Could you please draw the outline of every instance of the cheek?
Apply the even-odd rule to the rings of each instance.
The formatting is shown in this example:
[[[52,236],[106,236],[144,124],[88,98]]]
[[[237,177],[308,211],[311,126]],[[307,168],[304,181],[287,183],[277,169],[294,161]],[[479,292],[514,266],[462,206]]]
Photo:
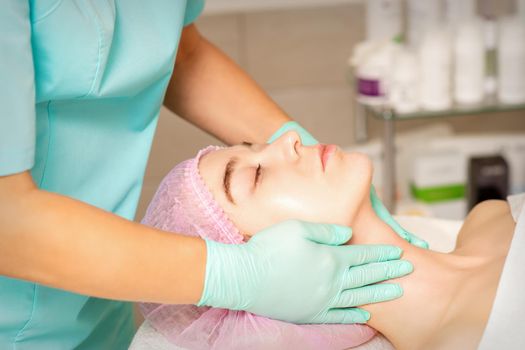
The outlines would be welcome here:
[[[331,205],[327,205],[327,203],[333,204],[335,198],[323,180],[319,179],[303,177],[297,177],[295,178],[289,178],[285,181],[280,182],[276,182],[266,188],[263,195],[265,200],[261,205],[263,208],[260,213],[271,213],[271,220],[275,222],[291,219],[319,222],[333,222],[334,218],[331,212]]]
[[[371,162],[367,156],[356,153],[345,154],[339,171],[334,181],[336,185],[334,186],[338,191],[338,198],[340,198],[340,204],[345,210],[345,212],[349,220],[353,218],[363,201],[369,194],[372,175],[373,171]]]
[[[325,187],[313,186],[311,181],[306,182],[291,178],[281,183],[275,181],[265,184],[264,188],[261,187],[260,190],[255,197],[243,203],[234,210],[228,213],[236,225],[241,231],[249,234],[253,234],[272,225],[286,220],[293,219],[316,222],[333,222],[333,216],[330,209],[324,204],[331,200]]]

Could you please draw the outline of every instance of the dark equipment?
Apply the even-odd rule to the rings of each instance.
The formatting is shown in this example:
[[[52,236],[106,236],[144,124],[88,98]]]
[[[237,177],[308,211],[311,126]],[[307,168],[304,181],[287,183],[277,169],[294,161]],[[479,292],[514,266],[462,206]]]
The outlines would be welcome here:
[[[469,159],[468,178],[468,206],[470,211],[477,203],[490,199],[500,199],[505,200],[508,194],[509,186],[509,167],[507,162],[501,155],[496,156],[478,157]]]

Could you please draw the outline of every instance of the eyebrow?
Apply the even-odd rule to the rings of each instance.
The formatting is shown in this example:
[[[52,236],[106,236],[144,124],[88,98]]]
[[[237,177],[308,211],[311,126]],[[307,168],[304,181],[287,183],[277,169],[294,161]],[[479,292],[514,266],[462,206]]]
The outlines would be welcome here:
[[[230,188],[231,180],[233,174],[236,168],[236,166],[238,162],[238,158],[234,157],[232,157],[228,162],[226,165],[224,173],[223,181],[223,185],[224,191],[228,200],[233,204],[235,205],[235,202],[231,194]]]
[[[231,180],[236,169],[236,166],[239,160],[237,157],[232,157],[226,165],[224,173],[223,182],[223,187],[225,194],[227,198],[232,204],[236,204],[230,190],[231,186]],[[253,144],[249,142],[243,141],[240,145],[251,148]]]

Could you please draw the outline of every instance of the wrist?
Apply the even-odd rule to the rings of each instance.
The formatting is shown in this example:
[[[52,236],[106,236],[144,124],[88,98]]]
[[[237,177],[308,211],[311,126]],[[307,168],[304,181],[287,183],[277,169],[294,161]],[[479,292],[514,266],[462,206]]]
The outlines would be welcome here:
[[[206,244],[206,267],[203,290],[201,298],[196,305],[230,309],[234,310],[239,309],[244,309],[243,293],[241,289],[243,273],[241,271],[242,267],[251,264],[246,260],[247,256],[244,245],[240,245],[226,244],[209,240],[205,240]]]

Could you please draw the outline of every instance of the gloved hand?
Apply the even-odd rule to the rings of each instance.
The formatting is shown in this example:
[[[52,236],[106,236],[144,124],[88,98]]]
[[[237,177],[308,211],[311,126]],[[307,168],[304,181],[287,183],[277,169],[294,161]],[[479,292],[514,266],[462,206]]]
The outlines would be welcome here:
[[[413,270],[412,265],[407,261],[398,260],[402,252],[399,247],[383,245],[358,245],[338,246],[351,239],[351,230],[347,227],[325,224],[316,224],[291,220],[270,227],[253,236],[246,244],[230,245],[207,240],[207,257],[205,287],[198,305],[247,311],[272,318],[297,323],[365,323],[370,317],[369,312],[354,307],[361,305],[395,299],[402,295],[402,288],[396,284],[370,284],[408,274]]]
[[[378,197],[373,186],[371,186],[370,197],[372,206],[375,212],[381,220],[387,224],[402,238],[413,245],[423,248],[428,249],[428,243],[402,228],[394,219]],[[318,142],[309,132],[296,122],[291,121],[286,123],[269,138],[268,143],[272,142],[283,134],[291,130],[293,130],[297,132],[301,138],[302,143],[307,146],[317,144]]]
[[[387,224],[401,237],[405,240],[413,245],[421,248],[428,249],[429,247],[428,243],[425,241],[407,231],[400,226],[391,215],[379,198],[377,196],[374,186],[371,186],[370,195],[371,203],[373,208],[375,212],[381,220]]]

